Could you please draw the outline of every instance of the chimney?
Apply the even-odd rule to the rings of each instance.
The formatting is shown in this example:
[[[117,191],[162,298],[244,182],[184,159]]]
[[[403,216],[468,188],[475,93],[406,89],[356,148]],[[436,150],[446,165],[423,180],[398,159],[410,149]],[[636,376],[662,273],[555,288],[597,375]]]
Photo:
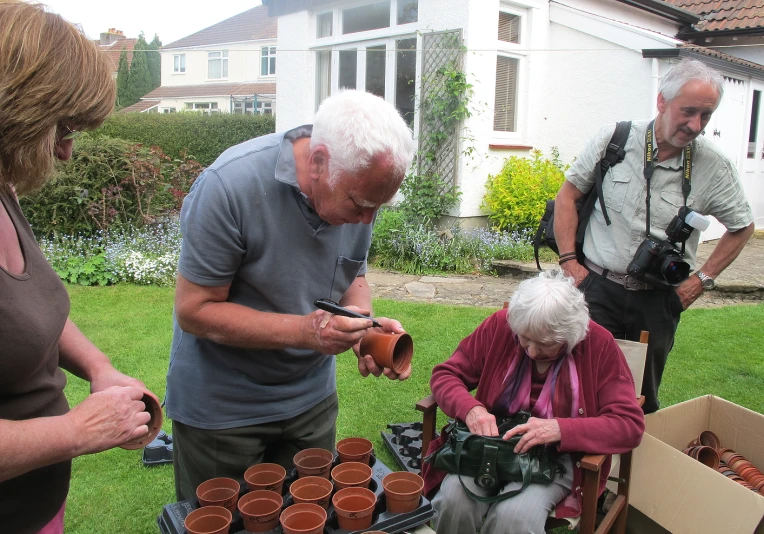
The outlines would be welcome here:
[[[108,31],[100,34],[100,45],[107,46],[119,40],[125,39],[123,31],[113,28],[109,28]]]

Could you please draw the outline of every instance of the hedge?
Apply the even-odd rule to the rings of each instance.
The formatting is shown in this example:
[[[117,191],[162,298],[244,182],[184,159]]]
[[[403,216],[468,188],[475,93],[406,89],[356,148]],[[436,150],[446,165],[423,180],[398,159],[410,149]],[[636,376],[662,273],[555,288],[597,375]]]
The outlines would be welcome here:
[[[204,166],[209,166],[226,149],[247,140],[275,132],[275,115],[250,115],[219,113],[209,115],[189,112],[164,114],[154,113],[115,113],[98,129],[91,133],[95,136],[105,136],[122,139],[150,146],[158,146],[171,157],[180,157],[184,152]]]

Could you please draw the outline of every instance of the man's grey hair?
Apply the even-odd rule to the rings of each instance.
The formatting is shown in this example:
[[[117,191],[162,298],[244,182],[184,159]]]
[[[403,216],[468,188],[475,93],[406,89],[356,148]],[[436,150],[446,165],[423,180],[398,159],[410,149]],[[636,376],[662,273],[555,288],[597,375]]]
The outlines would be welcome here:
[[[403,177],[411,164],[415,148],[412,133],[394,106],[377,96],[362,91],[344,90],[324,100],[315,115],[310,146],[312,150],[319,145],[325,145],[329,155],[329,183],[333,184],[341,173],[355,174],[368,168],[375,157],[382,156],[389,158],[392,174],[397,177]]]
[[[572,278],[566,276],[559,267],[540,273],[537,277],[523,281],[512,296],[507,316],[510,327],[516,334],[530,337],[542,343],[550,343],[561,342],[566,344],[568,353],[587,336],[589,325],[589,311],[582,292],[576,288]]]
[[[670,101],[677,97],[684,86],[691,81],[699,81],[713,85],[719,94],[719,98],[717,102],[721,100],[724,90],[724,80],[722,75],[714,69],[705,64],[700,61],[692,59],[684,59],[672,68],[662,79],[659,88],[659,92],[666,101]]]

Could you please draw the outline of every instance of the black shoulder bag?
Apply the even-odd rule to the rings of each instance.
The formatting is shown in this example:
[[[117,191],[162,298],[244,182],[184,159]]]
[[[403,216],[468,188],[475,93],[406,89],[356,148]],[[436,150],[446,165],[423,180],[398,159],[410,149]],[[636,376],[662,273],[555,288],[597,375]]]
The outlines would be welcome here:
[[[576,233],[575,248],[576,256],[579,263],[584,263],[583,242],[588,221],[593,211],[595,202],[599,199],[600,204],[606,224],[610,226],[610,220],[607,214],[602,187],[603,178],[608,170],[622,161],[625,154],[624,148],[630,134],[631,121],[623,121],[618,123],[607,147],[605,155],[595,167],[595,183],[593,188],[577,202],[578,224]],[[534,238],[534,252],[537,268],[541,270],[539,259],[539,249],[543,246],[547,246],[559,255],[559,250],[557,246],[554,234],[554,211],[555,199],[546,201],[546,207]]]
[[[556,449],[540,445],[535,446],[525,453],[515,454],[514,449],[522,436],[517,435],[505,441],[501,438],[507,431],[518,425],[526,423],[530,416],[527,412],[519,412],[513,416],[502,419],[497,418],[499,436],[491,437],[472,434],[465,423],[457,420],[449,424],[443,431],[449,436],[442,446],[424,459],[435,468],[454,474],[472,477],[478,486],[496,494],[505,482],[523,482],[522,487],[516,490],[485,497],[476,494],[466,487],[460,476],[459,479],[467,495],[477,502],[494,503],[517,495],[531,483],[550,484],[556,475],[564,473],[564,467],[557,460]]]

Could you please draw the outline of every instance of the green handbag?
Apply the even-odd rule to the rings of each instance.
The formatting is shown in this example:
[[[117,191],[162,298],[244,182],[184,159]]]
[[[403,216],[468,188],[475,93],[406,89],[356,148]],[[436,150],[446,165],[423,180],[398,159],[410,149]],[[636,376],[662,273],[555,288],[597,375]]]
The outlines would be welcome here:
[[[548,484],[554,480],[555,476],[564,474],[564,468],[558,461],[555,449],[538,444],[525,453],[515,454],[514,449],[522,436],[518,434],[505,441],[500,437],[509,430],[518,425],[526,423],[530,416],[527,412],[519,412],[513,416],[502,419],[496,418],[500,436],[491,437],[472,434],[465,423],[457,420],[449,424],[444,430],[449,437],[442,446],[424,459],[435,468],[454,474],[472,477],[478,486],[491,492],[497,492],[505,482],[523,482],[519,489],[486,497],[479,496],[466,487],[460,476],[459,479],[466,493],[475,501],[490,503],[497,502],[517,495],[531,483]]]

